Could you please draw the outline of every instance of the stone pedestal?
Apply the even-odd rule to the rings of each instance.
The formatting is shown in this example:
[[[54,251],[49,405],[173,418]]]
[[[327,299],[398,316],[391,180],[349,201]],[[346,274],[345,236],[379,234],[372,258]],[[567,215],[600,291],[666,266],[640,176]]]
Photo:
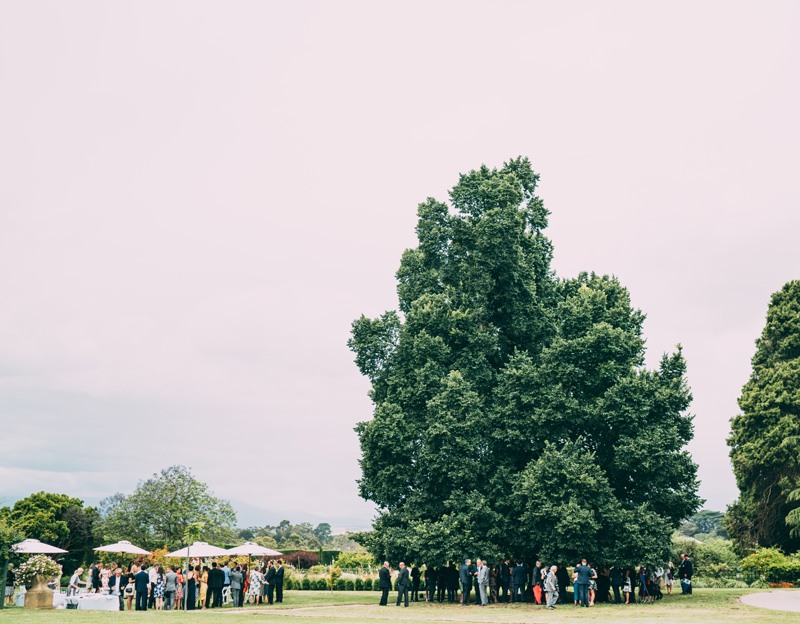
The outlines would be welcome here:
[[[53,592],[47,586],[47,578],[43,575],[37,575],[33,581],[32,588],[25,593],[25,597],[24,604],[25,608],[36,609],[53,609]]]

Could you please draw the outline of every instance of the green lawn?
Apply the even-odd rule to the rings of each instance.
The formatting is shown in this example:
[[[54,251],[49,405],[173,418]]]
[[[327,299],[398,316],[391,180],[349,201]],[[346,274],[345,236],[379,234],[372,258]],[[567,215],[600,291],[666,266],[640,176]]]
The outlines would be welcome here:
[[[794,624],[800,620],[800,615],[754,608],[739,603],[738,597],[753,590],[697,589],[692,596],[672,595],[653,605],[599,605],[589,609],[576,608],[571,605],[562,606],[551,612],[534,605],[491,605],[485,608],[419,603],[412,603],[408,609],[395,607],[392,601],[388,607],[378,607],[379,594],[375,592],[324,592],[302,591],[286,592],[284,605],[253,607],[236,610],[230,608],[189,612],[100,612],[65,610],[39,612],[13,608],[0,611],[0,623],[5,624],[40,624],[83,623],[110,624],[122,621],[163,622],[177,619],[183,622],[196,621],[202,624],[223,624],[289,622],[294,618],[296,624],[343,624],[369,622],[408,622],[412,624],[442,623],[447,622],[533,624],[606,621],[617,624],[658,622],[682,624],[722,624],[741,623]]]

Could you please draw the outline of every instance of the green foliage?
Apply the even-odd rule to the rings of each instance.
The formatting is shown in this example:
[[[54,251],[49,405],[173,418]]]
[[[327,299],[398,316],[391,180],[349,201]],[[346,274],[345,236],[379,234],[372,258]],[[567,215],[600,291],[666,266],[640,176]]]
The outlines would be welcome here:
[[[338,585],[342,575],[341,569],[337,566],[330,566],[327,579],[328,583],[328,587],[332,590],[335,589],[339,589]]]
[[[171,549],[184,546],[191,537],[185,531],[191,525],[198,528],[197,535],[207,542],[227,544],[236,540],[234,529],[236,518],[234,510],[227,501],[216,498],[206,484],[195,479],[190,470],[183,466],[170,466],[145,481],[141,481],[130,496],[116,495],[101,502],[102,519],[100,529],[104,541],[129,540],[151,550],[167,543]]]
[[[747,573],[756,574],[761,578],[770,583],[776,583],[785,582],[796,583],[800,581],[800,559],[797,555],[787,556],[777,548],[762,548],[744,558],[741,562],[741,570]]]
[[[311,588],[311,581],[307,577],[302,579],[301,584],[301,589],[306,590],[310,590]]]
[[[69,551],[67,555],[59,558],[69,571],[93,556],[91,549],[94,545],[94,536],[99,518],[98,512],[92,507],[85,507],[82,500],[62,494],[39,492],[17,501],[12,508],[0,509],[0,515],[17,535],[39,540]]]
[[[355,583],[354,588],[357,591],[363,591],[364,589],[364,581],[360,577],[355,579]]]
[[[11,549],[13,544],[17,543],[25,539],[24,534],[17,529],[9,520],[8,515],[8,507],[0,511],[0,563],[5,562],[10,557],[12,553]]]
[[[309,523],[292,524],[289,520],[283,520],[276,526],[267,525],[262,527],[248,527],[237,532],[239,538],[255,542],[267,547],[279,550],[283,552],[290,551],[318,551],[323,543],[319,536],[330,542],[330,525],[326,523],[319,524],[316,528]]]
[[[713,511],[704,509],[683,521],[678,527],[677,532],[682,535],[695,538],[703,541],[714,538],[725,539],[729,537],[722,525],[725,515],[723,512]]]
[[[360,568],[366,568],[378,565],[378,562],[372,554],[367,552],[345,552],[340,554],[335,563],[340,567],[345,569]]]
[[[331,527],[329,523],[320,523],[312,532],[321,545],[326,545],[331,543],[332,539]]]
[[[330,589],[330,580],[326,578],[315,579],[315,584],[314,589],[319,590],[326,590]]]
[[[739,564],[739,559],[734,551],[730,541],[718,539],[712,539],[696,545],[693,554],[693,561],[696,572],[706,578],[722,579],[734,575]]]
[[[363,589],[366,591],[372,591],[373,589],[373,579],[368,577],[369,578],[364,579],[363,584]]]
[[[292,578],[286,578],[285,583],[285,589],[288,591],[293,589],[294,587],[294,582]]]
[[[494,171],[485,167],[462,176],[451,192],[451,207],[430,198],[418,207],[418,247],[404,252],[397,275],[400,311],[354,321],[349,343],[360,371],[371,380],[374,417],[356,427],[362,449],[360,494],[381,508],[373,531],[354,537],[376,556],[396,561],[448,561],[472,552],[491,559],[503,554],[532,557],[542,552],[557,561],[580,554],[623,561],[656,561],[668,551],[670,530],[698,508],[696,468],[684,447],[692,435],[692,418],[685,412],[691,400],[682,352],[664,356],[657,370],[644,370],[643,314],[631,307],[628,291],[614,278],[585,273],[572,280],[557,280],[550,269],[552,245],[544,235],[548,213],[535,193],[538,177],[522,157]],[[525,529],[518,528],[521,512]]]
[[[739,398],[741,413],[732,419],[732,432],[728,440],[733,467],[740,493],[738,501],[730,507],[724,525],[743,552],[757,546],[776,546],[788,551],[796,550],[800,545],[800,515],[797,504],[800,494],[792,495],[800,486],[800,280],[787,282],[781,290],[773,295],[767,313],[767,321],[761,336],[756,343],[756,352],[752,360],[752,373]]]
[[[348,578],[343,581],[344,585],[343,589],[347,591],[352,591],[356,590],[354,580]],[[336,589],[339,589],[338,585]]]

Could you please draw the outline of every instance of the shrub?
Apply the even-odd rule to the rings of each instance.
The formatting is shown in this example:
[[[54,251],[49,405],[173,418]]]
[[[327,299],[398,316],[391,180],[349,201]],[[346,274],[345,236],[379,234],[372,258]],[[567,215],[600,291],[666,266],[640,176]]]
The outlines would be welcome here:
[[[293,589],[294,582],[293,582],[292,578],[287,578],[285,582],[285,588],[287,591]]]
[[[354,579],[345,579],[344,582],[344,589],[347,591],[354,591],[355,589],[355,584],[353,580]]]
[[[720,579],[735,574],[739,561],[733,550],[731,542],[720,539],[712,539],[701,544],[694,544],[694,562],[695,572],[705,578],[711,578]]]
[[[365,578],[363,582],[363,589],[366,591],[371,591],[373,588],[373,579],[371,578]]]
[[[319,564],[319,554],[311,551],[295,551],[283,557],[285,563],[290,564],[300,569],[306,569]]]
[[[746,582],[736,579],[723,579],[720,586],[724,588],[737,589],[743,589],[748,587],[748,584]]]
[[[354,589],[357,591],[363,591],[364,589],[364,581],[360,578],[356,578],[355,580]]]
[[[342,552],[336,560],[336,564],[342,568],[354,569],[355,568],[366,568],[377,565],[377,562],[374,556],[367,552]]]
[[[308,577],[304,577],[301,582],[301,584],[300,588],[303,590],[310,590],[311,588],[311,581]]]
[[[345,579],[340,578],[335,580],[335,584],[334,588],[338,591],[345,591],[347,588]]]
[[[762,579],[758,579],[750,584],[749,587],[752,588],[764,589],[769,588],[769,583]]]
[[[741,569],[745,572],[756,574],[769,583],[796,582],[800,577],[800,560],[785,556],[778,548],[761,548],[743,559],[741,563]]]
[[[329,583],[328,579],[324,578],[317,578],[316,581],[315,586],[316,584],[315,589],[320,590],[326,590],[330,589]]]
[[[307,570],[307,573],[313,575],[327,575],[329,571],[329,566],[325,565],[318,564],[311,567]]]

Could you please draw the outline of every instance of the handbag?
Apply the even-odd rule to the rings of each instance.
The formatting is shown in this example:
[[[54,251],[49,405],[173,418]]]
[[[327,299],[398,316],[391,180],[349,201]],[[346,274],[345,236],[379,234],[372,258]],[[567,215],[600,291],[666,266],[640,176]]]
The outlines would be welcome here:
[[[131,584],[127,585],[126,586],[124,590],[124,595],[127,596],[133,596],[134,592],[134,588]]]

